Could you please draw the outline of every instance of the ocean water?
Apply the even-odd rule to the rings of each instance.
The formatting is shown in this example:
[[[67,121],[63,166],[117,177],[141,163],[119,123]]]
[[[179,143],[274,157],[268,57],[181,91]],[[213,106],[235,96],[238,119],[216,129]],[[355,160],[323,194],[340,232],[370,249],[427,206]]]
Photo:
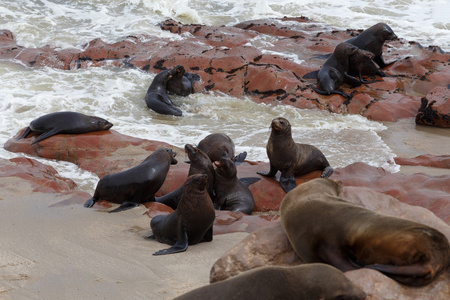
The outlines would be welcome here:
[[[247,151],[249,160],[268,161],[265,151],[265,145],[270,133],[269,126],[272,119],[282,115],[292,123],[294,139],[298,142],[312,144],[320,148],[334,167],[344,167],[359,160],[395,172],[400,169],[393,161],[394,154],[377,134],[387,128],[383,124],[370,121],[358,115],[338,115],[320,111],[302,110],[291,107],[257,104],[246,98],[239,99],[216,93],[199,93],[184,97],[173,97],[173,101],[180,106],[184,114],[181,118],[158,115],[147,108],[144,101],[145,93],[154,76],[138,70],[109,67],[94,68],[66,71],[48,68],[27,68],[13,61],[0,62],[0,146],[36,118],[47,113],[68,110],[104,117],[114,124],[113,129],[125,134],[147,139],[160,140],[181,147],[188,143],[196,144],[209,133],[220,132],[228,134],[235,142],[237,152]],[[85,43],[95,38],[101,38],[110,43],[130,34],[143,33],[176,39],[181,37],[159,29],[158,23],[170,17],[184,23],[197,23],[211,25],[229,25],[253,19],[289,16],[303,16],[341,28],[366,28],[380,21],[388,23],[400,38],[417,41],[424,45],[438,45],[446,50],[450,50],[450,3],[446,0],[426,1],[416,0],[394,1],[359,1],[341,0],[337,5],[335,1],[257,1],[253,1],[123,0],[2,0],[0,6],[0,29],[7,29],[12,31],[19,44],[28,47],[38,47],[48,44],[62,48],[69,47],[82,48]],[[76,181],[81,190],[93,192],[98,177],[69,163],[41,159],[44,163],[51,164],[60,174]],[[10,158],[23,155],[8,152],[1,147],[0,158]]]

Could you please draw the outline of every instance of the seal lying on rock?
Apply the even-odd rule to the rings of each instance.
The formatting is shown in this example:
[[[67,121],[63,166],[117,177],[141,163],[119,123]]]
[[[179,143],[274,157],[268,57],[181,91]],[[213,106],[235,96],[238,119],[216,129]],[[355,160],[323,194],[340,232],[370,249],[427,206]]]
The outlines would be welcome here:
[[[215,172],[214,189],[215,195],[214,204],[217,205],[217,209],[233,211],[239,211],[246,214],[252,214],[255,204],[253,196],[249,188],[242,181],[237,178],[237,172],[235,163],[230,158],[222,157],[219,161],[213,162],[216,166]]]
[[[114,125],[101,117],[91,116],[76,112],[55,112],[40,117],[32,121],[23,134],[18,138],[19,140],[24,138],[31,132],[41,133],[41,135],[32,142],[31,145],[57,134],[77,134],[86,133],[110,129]]]
[[[154,255],[160,255],[176,253],[185,251],[189,245],[197,244],[204,241],[208,242],[213,240],[213,224],[215,217],[215,211],[212,202],[207,193],[206,189],[208,178],[207,174],[197,174],[189,176],[183,185],[182,190],[181,199],[177,208],[174,212],[169,215],[159,215],[153,218],[150,224],[153,234],[148,238],[156,239],[160,242],[169,244],[174,246],[169,248],[155,252]]]
[[[247,155],[245,151],[237,156],[235,156],[235,145],[231,138],[227,135],[222,133],[214,133],[210,134],[201,140],[198,145],[198,148],[207,154],[212,162],[218,161],[222,157],[226,157],[232,159],[236,164],[242,163],[245,159]]]
[[[84,205],[86,207],[91,207],[99,200],[106,200],[112,202],[121,204],[119,207],[109,212],[118,212],[135,207],[142,203],[146,202],[155,201],[155,194],[163,184],[169,170],[171,164],[176,164],[177,160],[175,159],[176,153],[169,149],[163,148],[159,148],[138,165],[128,170],[113,174],[104,176],[98,183],[92,198],[87,201]]]
[[[280,210],[282,226],[294,250],[305,263],[312,263],[319,262],[331,264],[344,272],[362,268],[374,269],[403,284],[414,286],[422,286],[428,284],[433,280],[450,265],[450,245],[445,235],[431,227],[405,219],[389,216],[377,213],[343,200],[338,196],[341,188],[341,184],[330,179],[318,178],[300,185],[286,195],[282,201]]]
[[[164,70],[157,74],[154,78],[151,84],[146,93],[145,101],[148,107],[158,113],[168,115],[178,116],[182,116],[182,111],[174,105],[172,101],[167,94],[167,84],[170,79],[180,70],[175,68],[168,70]]]
[[[270,168],[269,172],[257,172],[258,174],[270,177],[274,177],[277,172],[281,171],[280,183],[285,192],[288,192],[296,187],[295,175],[302,175],[317,170],[322,170],[321,178],[330,176],[333,170],[330,166],[327,160],[323,154],[319,149],[312,145],[295,143],[292,138],[291,125],[287,119],[280,117],[272,120],[271,126],[272,130],[267,144],[266,149],[270,163]]]
[[[254,269],[240,274],[225,280],[204,286],[191,291],[174,299],[179,300],[205,299],[226,300],[232,299],[239,300],[256,299],[260,300],[271,299],[295,300],[299,299],[306,300],[315,300],[319,299],[328,300],[344,299],[349,300],[361,300],[366,298],[365,292],[351,282],[342,272],[331,266],[324,264],[306,264],[292,267],[280,266],[267,266]]]

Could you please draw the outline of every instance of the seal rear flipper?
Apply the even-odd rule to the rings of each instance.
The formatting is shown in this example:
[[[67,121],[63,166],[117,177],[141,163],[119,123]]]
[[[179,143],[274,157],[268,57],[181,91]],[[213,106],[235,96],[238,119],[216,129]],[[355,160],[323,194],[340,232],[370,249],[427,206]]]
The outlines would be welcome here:
[[[27,127],[25,131],[18,139],[19,140],[23,139],[24,138],[31,132],[31,128],[29,127]]]
[[[247,152],[245,151],[239,154],[240,155],[235,156],[235,164],[236,166],[240,165],[244,161],[247,156]]]
[[[321,177],[324,178],[328,178],[333,172],[333,168],[330,166],[328,166],[324,168],[321,174]]]
[[[39,137],[34,140],[31,144],[32,145],[47,138],[57,134],[59,133],[59,130],[57,129],[53,129],[51,130],[41,134]]]
[[[164,204],[170,207],[175,210],[178,206],[179,203],[181,199],[181,195],[182,189],[181,187],[163,196],[159,197],[156,198],[156,202]]]
[[[179,226],[182,227],[178,229],[177,240],[177,241],[174,246],[171,247],[167,249],[160,250],[154,253],[153,255],[163,255],[177,253],[186,251],[188,247],[188,235],[186,227],[182,225]]]
[[[84,207],[89,208],[93,206],[96,202],[96,201],[93,197],[91,198],[85,202]]]
[[[139,206],[139,203],[129,201],[125,201],[117,208],[113,210],[109,211],[109,213],[114,213],[127,210],[135,207]]]
[[[242,183],[248,187],[252,184],[257,182],[257,181],[261,180],[261,178],[253,177],[245,177],[243,178],[239,178],[239,179]]]
[[[434,277],[434,273],[433,269],[426,265],[421,265],[419,264],[402,266],[388,265],[375,264],[373,265],[367,265],[363,267],[365,268],[374,269],[397,281],[406,285],[419,286],[425,285],[431,281]]]
[[[303,79],[317,79],[318,75],[318,74],[320,70],[316,70],[311,72],[310,72],[306,74],[301,78]]]
[[[280,183],[284,191],[287,193],[296,187],[296,183],[294,175],[289,175],[284,172],[283,171],[280,177]]]

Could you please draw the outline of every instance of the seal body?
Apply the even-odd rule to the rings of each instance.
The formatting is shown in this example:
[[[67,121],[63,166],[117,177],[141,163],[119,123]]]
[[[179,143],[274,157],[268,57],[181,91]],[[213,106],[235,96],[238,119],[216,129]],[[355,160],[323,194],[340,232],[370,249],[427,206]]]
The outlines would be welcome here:
[[[158,113],[168,115],[178,116],[182,116],[182,111],[174,105],[172,101],[167,94],[167,82],[171,79],[178,69],[171,69],[169,70],[164,70],[157,74],[154,78],[151,84],[146,93],[145,101],[148,107]]]
[[[175,159],[176,153],[169,149],[163,148],[159,148],[138,165],[128,170],[113,174],[104,176],[98,183],[92,198],[87,201],[84,205],[86,207],[91,207],[99,200],[106,200],[112,202],[122,204],[117,208],[109,212],[117,212],[129,209],[135,207],[144,202],[155,201],[154,195],[160,188],[164,182],[171,164],[176,164],[177,160]]]
[[[219,161],[221,157],[226,157],[231,159],[235,162],[239,163],[244,161],[248,152],[244,152],[235,157],[235,145],[231,138],[227,135],[222,133],[214,133],[207,136],[199,142],[197,147],[201,150],[206,153],[212,162]]]
[[[208,177],[207,182],[206,189],[212,200],[213,198],[214,178],[215,176],[213,164],[209,158],[204,152],[190,144],[186,144],[185,149],[190,161],[190,166],[188,174],[188,177],[192,175],[199,174],[206,174]],[[182,187],[181,187],[163,196],[156,198],[157,202],[167,205],[173,209],[176,209],[181,199]]]
[[[90,116],[75,112],[70,112],[57,112],[48,114],[40,117],[32,121],[23,134],[19,139],[19,140],[24,138],[31,132],[41,133],[41,135],[32,142],[32,145],[47,138],[57,134],[77,134],[86,133],[110,129],[113,125],[113,124],[102,118],[94,116]]]
[[[209,299],[226,300],[231,299],[240,300],[255,299],[262,300],[271,299],[296,300],[300,299],[305,300],[335,300],[339,299],[354,300],[360,300],[365,299],[366,295],[363,290],[355,285],[340,271],[330,265],[322,264],[305,264],[293,267],[279,266],[266,266],[247,271],[222,281],[214,283],[198,288],[176,298],[174,300],[192,300]]]
[[[338,198],[341,184],[330,179],[318,178],[300,185],[285,196],[281,205],[281,219],[282,225],[292,246],[301,259],[307,263],[321,262],[331,264],[344,272],[361,268],[368,268],[377,270],[397,281],[404,284],[414,286],[422,286],[428,284],[450,265],[450,246],[448,241],[442,233],[431,227],[408,220],[376,213]]]
[[[288,192],[296,187],[295,176],[303,175],[316,170],[322,170],[321,177],[327,177],[331,174],[333,170],[324,155],[319,149],[312,145],[295,143],[292,138],[291,125],[287,119],[280,117],[272,120],[271,126],[272,130],[266,148],[267,153],[270,163],[270,169],[268,173],[260,172],[256,172],[262,176],[274,177],[278,171],[281,171],[280,183],[285,192]]]
[[[206,188],[208,179],[206,174],[198,174],[189,176],[183,185],[182,190],[181,199],[177,208],[174,212],[169,215],[160,215],[156,216],[152,219],[150,224],[153,234],[150,238],[155,238],[160,242],[169,244],[174,246],[169,248],[155,252],[154,255],[160,255],[176,253],[185,251],[189,245],[196,244],[205,241],[212,241],[213,237],[213,224],[215,217],[215,211],[212,202],[207,193]]]
[[[214,185],[215,197],[214,202],[218,209],[233,211],[239,211],[246,214],[252,214],[255,204],[253,196],[249,188],[237,178],[237,173],[236,166],[232,160],[223,156],[220,160],[215,162],[216,167]]]
[[[172,69],[172,76],[167,82],[167,91],[174,94],[182,96],[187,96],[192,93],[194,92],[193,85],[193,84],[185,74],[186,74],[184,67],[180,65],[178,65]]]

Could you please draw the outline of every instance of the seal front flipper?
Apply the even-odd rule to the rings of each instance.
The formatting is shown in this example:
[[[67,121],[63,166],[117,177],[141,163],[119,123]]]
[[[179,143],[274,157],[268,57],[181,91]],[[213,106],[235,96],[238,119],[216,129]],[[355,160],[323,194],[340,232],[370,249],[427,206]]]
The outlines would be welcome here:
[[[330,166],[328,166],[324,168],[321,174],[322,179],[323,178],[326,178],[330,176],[333,172],[333,168]]]
[[[109,211],[109,213],[114,213],[126,210],[139,206],[139,203],[129,201],[125,201],[117,208],[113,210]]]
[[[29,127],[27,127],[25,131],[18,139],[19,140],[23,139],[24,138],[31,132],[31,128]]]
[[[310,72],[306,74],[301,78],[303,79],[317,79],[318,75],[318,74],[320,70],[316,70],[311,72]]]
[[[180,224],[180,228],[177,230],[179,231],[177,235],[177,241],[174,246],[171,247],[167,249],[160,250],[154,253],[153,255],[163,255],[177,253],[186,251],[188,247],[188,235],[186,227],[184,225]]]
[[[84,205],[84,207],[89,208],[93,206],[96,202],[96,201],[93,197],[89,199],[89,201],[88,199]]]
[[[181,199],[182,190],[181,187],[163,196],[159,197],[156,198],[156,202],[164,204],[170,207],[175,210],[178,206],[179,203]]]
[[[54,135],[58,134],[60,130],[55,128],[51,130],[41,134],[39,137],[30,144],[32,145],[38,142]]]
[[[260,180],[261,180],[261,178],[255,177],[243,177],[245,178],[240,178],[238,179],[248,187],[252,184]]]
[[[240,155],[235,156],[235,164],[236,166],[240,165],[244,161],[247,156],[247,152],[245,151],[239,154]]]
[[[286,172],[282,172],[281,176],[280,177],[280,183],[284,191],[287,193],[296,187],[296,183],[295,178],[293,174],[290,175]]]
[[[430,281],[434,276],[432,268],[420,264],[399,266],[391,265],[387,265],[376,264],[372,265],[367,265],[363,267],[365,268],[374,269],[395,280],[401,283],[412,286],[422,286]]]
[[[268,177],[274,177],[275,175],[278,171],[276,168],[271,165],[270,164],[270,168],[269,172],[264,172],[258,171],[257,174]]]
[[[147,237],[145,237],[145,239],[152,240],[156,240],[156,238],[154,234],[151,235]]]
[[[201,242],[211,242],[213,239],[213,226],[211,226],[205,234]]]

